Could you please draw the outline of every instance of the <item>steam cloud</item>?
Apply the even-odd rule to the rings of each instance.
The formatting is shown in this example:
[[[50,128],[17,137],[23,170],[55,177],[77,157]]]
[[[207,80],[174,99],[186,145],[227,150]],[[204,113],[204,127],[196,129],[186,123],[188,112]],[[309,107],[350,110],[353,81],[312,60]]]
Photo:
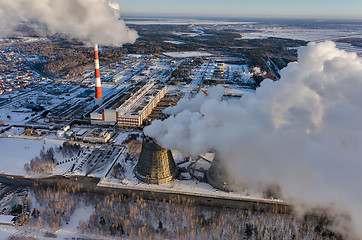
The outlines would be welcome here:
[[[89,45],[97,43],[103,45],[121,46],[122,44],[134,42],[138,36],[136,31],[129,29],[123,20],[119,20],[120,12],[119,4],[105,0],[0,0],[0,35],[7,36],[12,34],[20,24],[25,23],[30,25],[38,31],[43,32],[46,30],[52,33],[59,33],[65,36],[78,39]]]
[[[186,155],[194,155],[202,154],[212,149],[220,153],[232,175],[249,184],[257,183],[268,184],[275,183],[281,186],[285,199],[303,204],[309,207],[331,204],[340,210],[347,210],[351,216],[355,231],[362,239],[362,229],[357,227],[362,225],[362,192],[361,188],[362,178],[362,59],[355,54],[337,49],[333,42],[311,43],[306,47],[300,49],[298,62],[288,64],[281,72],[281,79],[277,82],[265,80],[255,94],[245,94],[241,100],[221,101],[224,89],[219,86],[210,90],[208,97],[200,93],[192,100],[183,99],[175,107],[167,109],[167,113],[175,115],[164,121],[156,121],[145,129],[145,134],[155,138],[165,148],[179,150]]]

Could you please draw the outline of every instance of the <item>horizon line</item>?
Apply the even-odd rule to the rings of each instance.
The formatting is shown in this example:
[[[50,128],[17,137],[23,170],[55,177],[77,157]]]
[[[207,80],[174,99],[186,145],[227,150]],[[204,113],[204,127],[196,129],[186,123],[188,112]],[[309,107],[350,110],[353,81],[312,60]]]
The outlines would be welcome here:
[[[362,18],[333,17],[319,16],[321,17],[313,16],[304,16],[306,17],[298,16],[238,16],[212,15],[182,14],[178,14],[174,15],[174,14],[151,13],[142,13],[126,12],[121,13],[121,18],[128,17],[133,17],[156,18],[196,18],[200,19],[207,18],[213,18],[236,19],[248,19],[273,20],[271,19],[280,20],[308,20],[337,21],[362,21]]]

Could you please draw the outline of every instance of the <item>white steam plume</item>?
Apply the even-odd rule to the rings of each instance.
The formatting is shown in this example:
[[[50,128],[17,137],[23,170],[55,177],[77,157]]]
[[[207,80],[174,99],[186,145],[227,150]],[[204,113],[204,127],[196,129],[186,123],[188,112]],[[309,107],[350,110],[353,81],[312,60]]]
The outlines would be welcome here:
[[[46,29],[52,33],[58,33],[67,37],[79,39],[88,45],[92,45],[96,43],[103,45],[121,46],[122,44],[134,42],[138,36],[136,31],[130,29],[126,26],[125,22],[119,19],[120,15],[120,9],[119,4],[105,0],[0,0],[0,34],[3,36],[8,36],[12,34],[19,25],[23,23],[30,24],[39,31]]]
[[[248,183],[268,184],[275,183],[281,186],[285,199],[311,206],[332,204],[348,211],[352,218],[354,228],[362,239],[362,229],[357,227],[362,225],[362,100],[362,60],[356,54],[338,50],[333,42],[311,43],[306,47],[300,49],[298,62],[288,64],[281,72],[281,79],[277,82],[265,80],[255,94],[244,95],[241,100],[221,101],[223,87],[213,88],[208,96],[199,95],[194,99],[181,101],[175,107],[168,109],[168,113],[177,114],[162,122],[156,121],[145,129],[145,134],[155,138],[165,148],[181,150],[184,154],[194,155],[202,154],[211,149],[219,152],[229,168],[230,173]]]

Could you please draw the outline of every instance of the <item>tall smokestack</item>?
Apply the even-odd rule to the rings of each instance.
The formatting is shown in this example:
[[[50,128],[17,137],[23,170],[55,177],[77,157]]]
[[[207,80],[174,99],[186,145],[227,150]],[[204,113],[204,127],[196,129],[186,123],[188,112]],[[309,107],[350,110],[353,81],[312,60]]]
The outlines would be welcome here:
[[[103,102],[102,97],[101,83],[99,65],[98,48],[98,44],[95,44],[94,54],[95,72],[95,105],[99,105],[98,106],[102,105]]]

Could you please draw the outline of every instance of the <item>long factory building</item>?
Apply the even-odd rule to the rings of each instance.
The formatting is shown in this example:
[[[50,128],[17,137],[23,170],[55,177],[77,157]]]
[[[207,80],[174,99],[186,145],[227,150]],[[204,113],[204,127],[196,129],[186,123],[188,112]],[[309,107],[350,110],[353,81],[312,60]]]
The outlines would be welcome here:
[[[133,86],[119,97],[95,110],[91,115],[91,123],[99,125],[112,125],[117,123],[119,127],[136,127],[141,126],[143,122],[165,95],[167,91],[167,87],[162,84],[157,84],[154,82],[142,82],[136,84]]]

